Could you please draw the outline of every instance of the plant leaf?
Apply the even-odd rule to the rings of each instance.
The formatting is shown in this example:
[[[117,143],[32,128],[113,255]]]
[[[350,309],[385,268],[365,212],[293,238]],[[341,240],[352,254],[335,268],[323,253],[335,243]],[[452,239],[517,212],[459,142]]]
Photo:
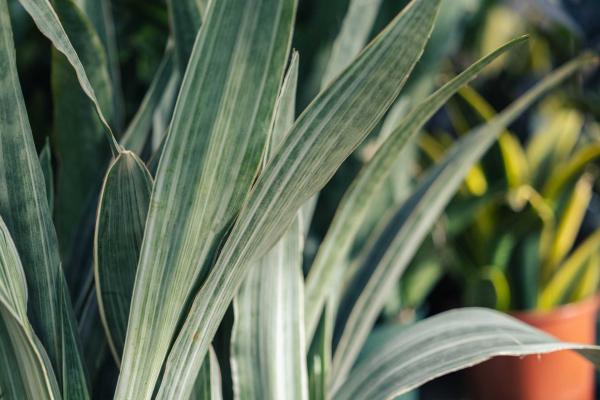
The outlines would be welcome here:
[[[516,356],[545,353],[568,349],[576,350],[600,367],[600,348],[596,346],[562,343],[540,331],[499,312],[486,309],[466,308],[446,312],[427,319],[407,328],[383,343],[356,366],[344,384],[334,396],[335,400],[351,399],[355,400],[366,399],[373,400],[394,398],[435,378],[482,362],[492,357],[501,355]]]
[[[0,212],[14,240],[23,265],[29,291],[28,310],[31,324],[48,354],[58,379],[62,384],[62,392],[65,397],[84,399],[88,397],[86,379],[77,343],[73,316],[59,257],[57,240],[47,200],[43,175],[35,148],[18,79],[10,20],[6,0],[0,0],[0,87]]]
[[[231,362],[235,398],[240,399],[308,399],[303,316],[303,292],[304,284],[302,272],[303,234],[300,214],[290,228],[270,251],[253,265],[233,302],[235,315],[231,341]],[[298,74],[298,57],[295,52],[277,102],[269,152],[271,156],[282,142],[294,120],[296,89]]]
[[[585,56],[574,60],[560,68],[522,96],[489,122],[475,129],[455,144],[442,161],[434,166],[403,205],[397,210],[395,216],[365,259],[360,269],[356,274],[348,290],[338,317],[338,325],[342,330],[335,351],[333,369],[333,387],[339,387],[349,372],[376,319],[398,280],[432,226],[460,186],[469,170],[496,140],[497,136],[529,106],[542,95],[581,68],[590,63],[590,57]]]
[[[60,398],[60,394],[54,373],[44,349],[35,335],[27,317],[27,288],[22,265],[9,232],[2,218],[0,216],[0,360],[4,366],[0,371],[0,383],[9,398],[20,399]]]
[[[96,290],[99,308],[109,345],[117,363],[120,362],[123,349],[132,294],[152,187],[152,178],[142,161],[133,153],[127,151],[119,154],[110,165],[105,177],[99,201],[94,239],[94,266]]]
[[[408,139],[418,133],[430,117],[445,104],[448,99],[464,85],[476,77],[481,70],[499,56],[519,43],[523,42],[524,38],[519,38],[506,44],[477,62],[453,79],[422,102],[402,120],[384,142],[371,160],[361,171],[341,200],[333,220],[310,269],[306,284],[306,325],[307,337],[310,339],[326,299],[331,291],[340,286],[344,273],[348,270],[349,254],[352,245],[371,206],[371,201],[380,189],[395,165]]]
[[[277,96],[289,50],[295,9],[295,0],[260,0],[244,1],[225,0],[214,3],[209,9],[209,14],[197,37],[158,168],[147,221],[133,295],[122,367],[116,394],[117,399],[150,398],[187,299],[195,285],[201,282],[208,272],[216,250],[238,211],[256,175],[265,145]],[[194,382],[191,378],[187,396]]]
[[[344,160],[366,136],[382,117],[396,97],[421,54],[430,34],[440,1],[416,0],[411,3],[365,50],[344,73],[322,92],[297,120],[280,148],[259,176],[209,276],[195,298],[186,320],[169,356],[158,398],[186,397],[189,392],[189,377],[195,376],[206,354],[208,347],[227,308],[253,261],[265,254],[281,236],[292,222],[301,206],[325,184]]]

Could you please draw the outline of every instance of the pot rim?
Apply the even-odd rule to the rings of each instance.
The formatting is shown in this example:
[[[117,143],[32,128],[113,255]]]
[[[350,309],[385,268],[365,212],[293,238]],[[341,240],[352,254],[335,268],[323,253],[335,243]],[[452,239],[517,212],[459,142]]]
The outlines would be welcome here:
[[[551,320],[570,319],[585,314],[593,314],[597,313],[600,307],[600,293],[597,293],[575,303],[568,303],[547,311],[532,310],[522,311],[509,311],[508,313],[512,316],[528,323],[539,322]]]

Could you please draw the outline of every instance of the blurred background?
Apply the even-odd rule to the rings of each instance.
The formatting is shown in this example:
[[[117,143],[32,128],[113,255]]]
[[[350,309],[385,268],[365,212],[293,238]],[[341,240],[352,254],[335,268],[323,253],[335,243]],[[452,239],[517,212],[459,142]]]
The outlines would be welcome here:
[[[583,75],[563,86],[520,118],[473,170],[406,272],[380,319],[372,340],[376,341],[389,329],[450,308],[470,305],[491,307],[504,311],[527,310],[552,310],[569,303],[576,303],[595,295],[600,279],[600,210],[598,158],[600,154],[600,73]],[[385,190],[377,200],[353,250],[358,259],[371,238],[379,233],[422,172],[442,157],[455,140],[496,113],[551,70],[586,50],[600,51],[600,0],[446,0],[425,55],[386,121],[397,120],[435,88],[479,58],[512,38],[528,33],[530,41],[486,69],[472,86],[466,88],[427,124],[425,131],[408,145]],[[118,66],[120,86],[118,113],[115,124],[121,130],[134,114],[161,61],[169,35],[166,3],[160,0],[112,0],[117,47],[111,50],[113,65]],[[53,148],[57,138],[53,121],[57,107],[52,102],[51,48],[48,41],[36,30],[28,16],[15,1],[11,1],[19,73],[38,150],[48,137]],[[300,54],[299,114],[318,92],[325,66],[348,7],[348,0],[300,0],[293,46]],[[307,268],[342,195],[362,165],[369,160],[390,128],[384,121],[342,167],[320,195],[307,246]],[[424,386],[419,395],[424,399],[452,399],[466,397],[462,375],[452,375]],[[371,31],[374,36],[407,4],[402,0],[383,0]],[[62,157],[56,150],[53,161],[60,168]]]

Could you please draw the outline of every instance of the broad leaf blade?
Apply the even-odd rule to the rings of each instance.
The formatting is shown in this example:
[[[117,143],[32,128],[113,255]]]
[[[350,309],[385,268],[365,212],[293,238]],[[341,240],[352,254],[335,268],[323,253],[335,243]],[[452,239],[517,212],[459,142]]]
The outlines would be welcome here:
[[[289,50],[295,6],[294,0],[260,0],[244,1],[225,0],[216,2],[209,8],[209,14],[198,35],[186,73],[157,172],[135,284],[121,374],[116,394],[117,398],[150,398],[187,299],[196,283],[206,276],[217,247],[239,210],[257,172],[270,126],[274,106]]]
[[[303,232],[299,215],[290,228],[273,248],[253,265],[234,301],[235,321],[233,327],[231,341],[231,362],[235,396],[239,399],[307,399],[307,383],[303,317],[303,278],[302,274]],[[278,148],[294,120],[295,101],[298,72],[298,58],[295,54],[283,85],[277,104],[270,145],[272,149]]]
[[[325,184],[343,161],[365,137],[376,124],[396,97],[421,54],[432,28],[439,2],[426,0],[418,0],[411,3],[337,80],[314,101],[298,119],[279,149],[258,178],[222,251],[205,283],[196,296],[190,312],[169,356],[159,398],[185,397],[188,392],[189,377],[196,374],[206,354],[208,347],[227,308],[253,261],[267,252],[292,222],[301,206]]]
[[[519,356],[545,353],[568,349],[576,350],[600,367],[600,348],[596,346],[562,343],[542,332],[499,312],[484,309],[466,308],[446,312],[425,320],[407,328],[383,343],[357,366],[344,384],[334,396],[335,400],[351,399],[355,400],[366,399],[373,400],[394,398],[435,378],[482,362],[492,357],[502,355]]]
[[[95,280],[99,309],[109,344],[115,360],[119,363],[123,349],[132,294],[152,187],[152,178],[141,160],[130,151],[120,153],[110,166],[105,177],[100,197],[96,222],[94,241],[94,260]]]
[[[442,162],[436,165],[420,183],[413,193],[397,211],[366,259],[351,284],[338,318],[342,331],[334,354],[334,375],[333,386],[338,387],[344,381],[384,304],[407,265],[431,227],[460,186],[465,176],[471,168],[494,142],[500,133],[529,106],[546,92],[564,80],[590,61],[588,57],[581,57],[560,68],[518,99],[488,123],[477,128],[471,133],[460,140],[448,153]]]
[[[60,398],[60,394],[54,373],[47,358],[45,351],[37,339],[27,318],[27,291],[25,278],[22,265],[15,246],[4,222],[0,216],[0,361],[3,366],[0,370],[0,384],[8,398],[21,399]]]
[[[348,269],[349,252],[353,243],[356,239],[364,219],[368,214],[372,199],[376,196],[395,165],[407,141],[419,132],[430,117],[444,105],[448,99],[464,85],[476,77],[481,70],[499,56],[525,39],[519,38],[503,46],[480,60],[427,98],[403,119],[383,143],[373,158],[361,171],[345,194],[338,207],[332,223],[320,247],[307,279],[306,329],[308,338],[311,337],[327,297],[331,292],[340,286],[344,274]]]
[[[86,379],[77,343],[73,316],[59,257],[57,240],[47,200],[43,175],[35,148],[17,75],[10,20],[5,0],[0,0],[0,58],[3,62],[0,67],[0,160],[0,212],[16,244],[23,265],[29,291],[28,311],[31,324],[46,350],[62,387],[63,396],[83,399],[88,397]]]

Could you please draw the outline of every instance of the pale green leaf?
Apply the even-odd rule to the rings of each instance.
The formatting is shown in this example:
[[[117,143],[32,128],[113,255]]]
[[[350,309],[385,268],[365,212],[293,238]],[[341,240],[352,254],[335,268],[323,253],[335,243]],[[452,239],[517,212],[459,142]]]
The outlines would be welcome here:
[[[77,343],[74,320],[59,257],[57,240],[46,195],[43,173],[37,156],[17,75],[14,46],[12,38],[10,19],[5,0],[0,0],[0,187],[0,212],[15,242],[23,265],[29,291],[28,312],[32,326],[47,352],[51,361],[65,397],[84,399],[88,397],[86,379]]]
[[[349,253],[363,222],[371,206],[371,202],[392,170],[408,139],[418,133],[430,117],[444,105],[450,97],[464,85],[476,77],[481,70],[500,55],[524,40],[523,37],[510,42],[478,61],[415,107],[397,126],[382,144],[373,158],[360,172],[342,199],[327,233],[320,247],[309,273],[306,285],[306,322],[307,338],[311,337],[325,301],[330,292],[339,287],[348,268]]]
[[[96,290],[100,314],[110,347],[117,364],[120,360],[124,345],[132,293],[152,187],[152,178],[142,161],[133,153],[127,151],[121,153],[112,162],[105,176],[99,200],[94,239],[94,266]]]
[[[350,67],[323,92],[314,101],[299,117],[279,149],[258,178],[210,274],[196,296],[186,320],[169,356],[158,397],[163,399],[185,397],[190,389],[190,378],[197,373],[220,322],[252,262],[265,254],[289,227],[301,206],[323,186],[347,157],[375,126],[397,96],[412,69],[419,58],[430,34],[439,5],[439,1],[417,0],[411,3],[365,50]]]
[[[27,290],[24,272],[15,246],[4,222],[0,216],[0,366],[0,384],[4,390],[7,397],[13,399],[60,399],[60,394],[54,373],[44,350],[34,333],[27,317]]]
[[[303,316],[303,293],[304,285],[302,271],[303,237],[300,214],[291,227],[268,253],[255,262],[233,302],[235,315],[231,341],[231,358],[234,392],[236,399],[308,399]],[[298,74],[298,57],[295,53],[278,99],[270,142],[270,152],[271,156],[281,143],[294,120],[296,89]]]
[[[576,350],[600,367],[600,348],[596,346],[562,343],[540,331],[499,312],[485,309],[465,308],[446,312],[425,320],[403,330],[383,343],[356,366],[348,378],[333,397],[336,400],[350,399],[355,400],[365,399],[372,400],[392,399],[435,378],[482,362],[494,356],[521,356],[533,354],[540,354],[569,349]]]
[[[560,83],[590,61],[589,57],[581,57],[560,68],[518,99],[488,123],[477,128],[460,140],[439,164],[435,165],[425,178],[419,183],[414,192],[396,212],[394,217],[368,255],[353,280],[351,289],[347,291],[349,298],[344,300],[345,305],[338,316],[342,331],[334,355],[334,373],[333,386],[338,386],[344,381],[386,300],[394,289],[401,275],[436,220],[460,186],[469,170],[495,141],[498,135],[528,107],[546,92]]]
[[[150,398],[191,290],[207,275],[215,252],[238,211],[257,173],[270,127],[273,111],[289,50],[295,10],[295,0],[260,0],[244,1],[224,0],[213,3],[197,37],[159,164],[151,200],[134,289],[121,373],[116,394],[117,399]],[[191,378],[186,395],[194,382]]]

